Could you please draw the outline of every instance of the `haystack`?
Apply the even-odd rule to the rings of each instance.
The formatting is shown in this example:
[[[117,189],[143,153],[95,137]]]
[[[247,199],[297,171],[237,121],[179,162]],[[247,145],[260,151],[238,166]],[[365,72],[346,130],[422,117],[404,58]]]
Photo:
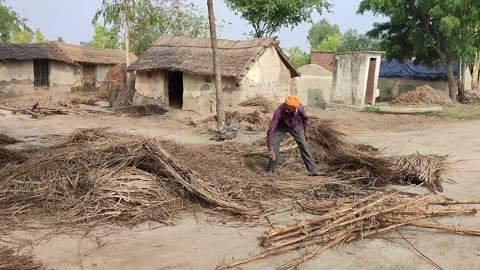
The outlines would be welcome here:
[[[274,112],[278,105],[273,101],[269,99],[264,96],[256,96],[251,98],[250,98],[240,104],[240,106],[251,107],[259,107],[263,109],[262,112],[266,113],[273,112]]]
[[[35,260],[32,256],[22,255],[18,255],[12,249],[2,245],[0,245],[0,270],[42,270],[46,269],[41,263]]]
[[[431,104],[444,105],[452,102],[448,96],[441,92],[436,90],[428,85],[424,85],[416,88],[415,90],[406,93],[397,98],[390,103],[393,105],[429,105]]]
[[[80,131],[72,135],[70,142],[54,148],[38,150],[29,154],[28,158],[16,164],[12,161],[0,170],[0,199],[1,215],[27,221],[39,216],[49,216],[49,221],[58,224],[68,224],[85,223],[90,225],[105,222],[135,225],[148,220],[167,223],[175,213],[190,206],[198,204],[208,207],[217,207],[232,214],[245,215],[253,213],[222,193],[196,173],[184,166],[164,149],[161,141],[105,132],[93,129]]]

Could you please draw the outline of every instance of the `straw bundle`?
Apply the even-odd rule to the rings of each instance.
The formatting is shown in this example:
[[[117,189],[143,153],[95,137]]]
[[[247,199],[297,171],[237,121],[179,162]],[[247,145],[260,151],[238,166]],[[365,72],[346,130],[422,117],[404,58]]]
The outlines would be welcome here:
[[[45,269],[40,262],[35,261],[32,256],[20,255],[15,254],[13,250],[5,246],[0,245],[0,270],[43,270]]]
[[[256,96],[251,98],[250,98],[240,104],[240,106],[249,107],[261,107],[263,108],[262,112],[266,113],[273,112],[277,108],[277,104],[274,101],[270,100],[264,96]]]
[[[470,201],[466,202],[456,201],[440,201],[431,199],[428,195],[414,198],[404,198],[394,194],[374,194],[362,199],[356,200],[340,200],[307,205],[306,208],[312,212],[319,213],[316,217],[277,229],[265,232],[262,237],[262,245],[265,249],[258,255],[223,266],[217,269],[229,269],[249,262],[267,257],[281,254],[302,248],[307,250],[303,256],[285,265],[279,269],[295,269],[306,260],[310,259],[328,249],[340,246],[351,241],[378,236],[401,227],[411,226],[468,235],[480,236],[480,231],[456,226],[447,226],[421,222],[427,218],[457,215],[461,214],[466,215],[477,213],[477,209],[469,207],[449,207],[453,204],[480,204],[480,201]]]
[[[115,112],[119,114],[129,114],[136,117],[155,115],[162,115],[169,111],[163,108],[159,105],[151,104],[147,104],[145,105],[135,105],[125,106],[119,107],[115,109]]]
[[[160,141],[116,135],[111,136],[91,130],[72,135],[71,142],[52,149],[38,150],[20,164],[11,163],[0,169],[0,204],[2,215],[21,218],[24,213],[27,219],[39,214],[53,215],[52,221],[60,224],[69,223],[79,223],[96,224],[100,222],[115,222],[123,224],[138,224],[147,220],[166,222],[177,211],[197,202],[208,207],[217,207],[234,214],[245,215],[253,213],[248,209],[241,206],[217,190],[216,187],[205,181],[196,173],[186,167],[164,150]]]
[[[4,145],[13,144],[21,142],[20,140],[13,138],[7,135],[3,134],[0,133],[0,145]]]

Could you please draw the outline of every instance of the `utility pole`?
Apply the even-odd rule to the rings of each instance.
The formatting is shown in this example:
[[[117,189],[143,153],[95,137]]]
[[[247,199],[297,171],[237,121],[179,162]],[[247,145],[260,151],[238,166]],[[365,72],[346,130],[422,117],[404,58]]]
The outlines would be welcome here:
[[[210,32],[212,47],[213,58],[214,74],[215,78],[216,100],[217,125],[217,129],[220,131],[224,129],[225,119],[225,114],[223,106],[222,97],[222,89],[221,76],[219,62],[218,46],[217,41],[216,29],[214,12],[213,5],[213,0],[207,0],[208,12],[209,18]]]

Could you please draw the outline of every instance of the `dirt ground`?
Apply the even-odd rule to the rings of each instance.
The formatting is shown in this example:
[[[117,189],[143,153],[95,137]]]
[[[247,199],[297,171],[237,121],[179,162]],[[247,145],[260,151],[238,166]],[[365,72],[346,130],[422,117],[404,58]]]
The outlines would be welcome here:
[[[68,270],[113,269],[162,270],[169,269],[213,269],[221,263],[243,258],[260,251],[258,237],[268,228],[262,224],[240,224],[225,220],[220,215],[199,213],[177,217],[174,226],[162,226],[152,223],[133,228],[114,228],[98,227],[88,233],[75,235],[56,234],[49,231],[25,232],[19,231],[12,235],[15,239],[24,239],[22,252],[34,254],[50,269]],[[436,117],[384,115],[344,111],[325,111],[318,109],[308,109],[311,115],[337,119],[352,137],[360,142],[384,148],[386,152],[406,154],[416,152],[442,154],[448,154],[455,163],[448,176],[454,183],[444,183],[444,195],[456,199],[480,199],[480,122],[441,119]],[[329,250],[302,265],[299,269],[387,269],[391,270],[412,269],[480,269],[480,238],[435,232],[402,229],[398,232],[385,235],[385,239],[370,239],[346,245],[336,250]],[[199,116],[181,112],[168,113],[164,115],[138,118],[105,114],[53,116],[37,119],[19,115],[12,116],[2,111],[6,116],[0,116],[0,132],[25,141],[16,147],[41,147],[51,145],[60,139],[59,135],[71,133],[74,129],[92,127],[108,127],[112,130],[125,132],[195,144],[214,143],[208,134],[201,134],[188,124],[189,118]],[[301,254],[293,252],[248,264],[237,269],[273,269]],[[443,223],[480,229],[480,216],[442,219]],[[270,217],[274,227],[295,221],[290,212],[285,212]],[[239,141],[254,141],[265,134],[241,133]],[[434,266],[421,256],[420,252],[437,264],[440,268]],[[411,245],[402,236],[407,238]]]

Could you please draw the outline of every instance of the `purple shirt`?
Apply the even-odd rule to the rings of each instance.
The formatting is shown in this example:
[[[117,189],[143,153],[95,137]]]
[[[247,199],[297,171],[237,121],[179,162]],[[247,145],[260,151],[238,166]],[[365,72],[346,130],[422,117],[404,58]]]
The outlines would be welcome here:
[[[277,109],[274,114],[267,133],[267,145],[269,150],[272,151],[274,150],[274,144],[273,139],[275,130],[279,127],[284,128],[288,130],[293,130],[297,131],[301,129],[305,129],[308,127],[309,121],[308,115],[306,113],[304,107],[300,104],[298,108],[299,109],[292,113],[287,113],[284,108],[283,102]]]

